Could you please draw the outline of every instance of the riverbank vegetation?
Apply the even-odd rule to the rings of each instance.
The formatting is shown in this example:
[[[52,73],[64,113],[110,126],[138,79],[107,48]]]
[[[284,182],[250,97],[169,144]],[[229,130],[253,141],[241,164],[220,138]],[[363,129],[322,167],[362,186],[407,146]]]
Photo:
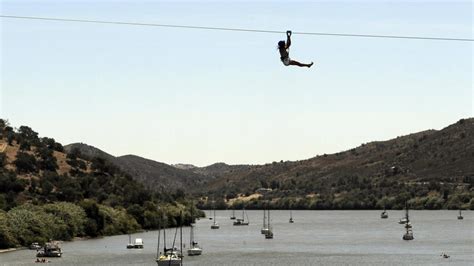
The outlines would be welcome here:
[[[404,208],[407,201],[411,209],[426,210],[453,209],[469,209],[474,210],[474,196],[473,183],[474,179],[466,178],[465,183],[443,182],[401,182],[394,178],[374,179],[370,181],[365,178],[351,177],[336,179],[331,182],[324,180],[312,181],[316,184],[311,184],[294,179],[281,185],[277,183],[272,188],[268,188],[263,192],[257,193],[262,189],[256,188],[254,192],[225,194],[221,191],[213,193],[211,197],[205,198],[198,202],[198,207],[205,209],[214,207],[218,209],[234,208],[259,209],[265,208],[278,209],[323,210],[347,210],[400,209]]]
[[[95,237],[133,232],[161,227],[174,227],[179,223],[188,224],[198,215],[202,215],[184,195],[181,190],[151,191],[102,158],[85,159],[76,151],[66,154],[62,145],[51,138],[39,138],[37,133],[25,125],[15,130],[4,120],[0,120],[0,249],[22,246],[26,246],[33,242],[43,243],[51,239],[58,240],[71,240],[75,237]]]

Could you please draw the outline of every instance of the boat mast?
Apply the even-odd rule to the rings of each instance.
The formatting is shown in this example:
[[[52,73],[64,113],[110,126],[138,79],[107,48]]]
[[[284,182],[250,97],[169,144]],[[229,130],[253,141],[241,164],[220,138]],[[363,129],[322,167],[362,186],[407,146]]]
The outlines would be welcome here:
[[[190,228],[190,246],[192,249],[194,241],[194,235],[193,226],[191,223]]]
[[[160,238],[161,232],[161,227],[159,224],[158,238],[157,253],[157,258],[159,258],[159,252],[160,244],[160,240],[161,236]]]
[[[264,207],[263,212],[264,210],[263,221],[263,228],[266,229],[267,228],[266,225],[266,211]]]
[[[183,257],[184,259],[183,253],[183,249],[182,232],[183,218],[182,211],[180,211],[180,256],[181,254],[180,259],[180,265],[183,265]]]
[[[194,207],[194,201],[192,201],[191,214],[190,232],[190,248],[194,247],[193,246],[194,240],[194,232],[193,228],[194,216],[194,211],[193,213]]]
[[[409,218],[408,207],[408,203],[406,203],[406,222],[405,226],[406,228],[407,234],[409,233],[409,229],[410,225]]]
[[[164,250],[164,254],[166,254],[166,221],[165,224],[163,234],[164,236],[163,240]],[[166,216],[164,216],[165,218],[165,222],[166,220]]]
[[[270,225],[270,209],[268,209],[268,221],[267,226],[268,224],[268,229],[271,230]]]
[[[409,223],[409,219],[408,208],[408,204],[406,204],[406,219],[407,225]]]

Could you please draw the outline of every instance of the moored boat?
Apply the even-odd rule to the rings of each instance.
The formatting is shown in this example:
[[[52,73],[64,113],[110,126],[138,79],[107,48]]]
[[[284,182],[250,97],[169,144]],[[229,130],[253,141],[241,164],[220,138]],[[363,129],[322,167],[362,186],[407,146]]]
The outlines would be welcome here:
[[[263,225],[261,230],[261,234],[266,234],[268,231],[269,230],[267,224],[266,211],[264,208],[263,213]]]
[[[202,249],[199,245],[198,242],[195,241],[194,230],[194,225],[192,222],[190,225],[190,245],[188,251],[187,249],[188,256],[197,256],[202,254]],[[194,217],[193,213],[191,213],[193,221]]]
[[[181,265],[182,263],[182,259],[179,255],[177,251],[168,251],[163,254],[159,256],[156,260],[158,266]]]
[[[38,250],[42,248],[42,247],[38,242],[34,242],[30,244],[29,249],[32,250]]]
[[[241,219],[237,218],[233,223],[234,226],[245,226],[249,225],[248,216],[246,213],[244,208],[243,207],[242,213],[242,217]],[[247,216],[247,221],[245,221],[245,216]]]
[[[62,257],[62,251],[60,245],[58,241],[53,241],[46,243],[42,250],[39,250],[36,255],[38,257]]]
[[[267,225],[267,231],[265,233],[265,239],[273,239],[273,233],[270,223],[270,210],[268,210],[268,214],[267,216],[268,220]]]
[[[406,231],[402,238],[404,240],[413,240],[414,238],[412,228],[412,226],[409,219],[408,206],[408,204],[407,203],[405,208],[406,210],[404,219],[405,223],[405,227]]]
[[[160,239],[161,227],[158,231],[158,236],[157,255],[155,261],[157,264],[159,266],[182,265],[182,257],[183,259],[182,250],[182,241],[179,242],[181,246],[179,253],[177,248],[174,245],[176,241],[177,232],[178,228],[176,228],[175,236],[173,242],[173,248],[166,248],[166,230],[163,230],[163,243],[164,247],[163,249],[163,253],[159,252],[160,248]],[[179,222],[180,228],[179,226],[180,232],[180,239],[182,240],[182,220],[183,218],[181,212],[180,216],[181,218]]]
[[[218,223],[216,221],[216,211],[214,208],[214,215],[213,220],[214,218],[213,223],[211,226],[211,229],[219,229],[220,227]]]
[[[131,235],[129,235],[129,242],[126,247],[128,248],[126,249],[143,249],[144,245],[143,240],[140,238],[136,238],[134,242],[131,241]]]

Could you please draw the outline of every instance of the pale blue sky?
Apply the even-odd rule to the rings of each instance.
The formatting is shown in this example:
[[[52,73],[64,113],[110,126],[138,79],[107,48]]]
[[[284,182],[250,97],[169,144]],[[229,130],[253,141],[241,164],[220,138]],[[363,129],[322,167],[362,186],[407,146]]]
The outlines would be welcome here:
[[[460,119],[473,116],[472,42],[457,42],[331,37],[294,35],[290,57],[304,62],[315,61],[315,67],[311,69],[282,66],[275,44],[286,36],[275,34],[212,31],[6,19],[1,19],[1,64],[0,117],[9,119],[14,126],[29,125],[43,136],[53,137],[62,143],[83,142],[100,148],[115,155],[134,154],[166,163],[190,163],[201,166],[220,161],[232,164],[245,163],[255,164],[283,160],[297,160],[348,149],[373,140],[384,140],[427,129],[440,129]],[[30,1],[1,0],[1,15],[35,16],[256,29],[285,31],[396,35],[413,35],[461,38],[473,38],[473,6],[471,1],[246,1],[114,1],[108,0],[86,1],[44,0]]]

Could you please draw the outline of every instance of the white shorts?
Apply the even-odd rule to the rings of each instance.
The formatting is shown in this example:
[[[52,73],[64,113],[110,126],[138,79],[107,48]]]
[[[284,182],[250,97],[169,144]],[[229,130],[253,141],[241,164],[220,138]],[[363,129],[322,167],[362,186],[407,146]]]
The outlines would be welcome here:
[[[290,60],[292,60],[288,57],[285,58],[281,60],[285,66],[289,66],[290,64]]]

